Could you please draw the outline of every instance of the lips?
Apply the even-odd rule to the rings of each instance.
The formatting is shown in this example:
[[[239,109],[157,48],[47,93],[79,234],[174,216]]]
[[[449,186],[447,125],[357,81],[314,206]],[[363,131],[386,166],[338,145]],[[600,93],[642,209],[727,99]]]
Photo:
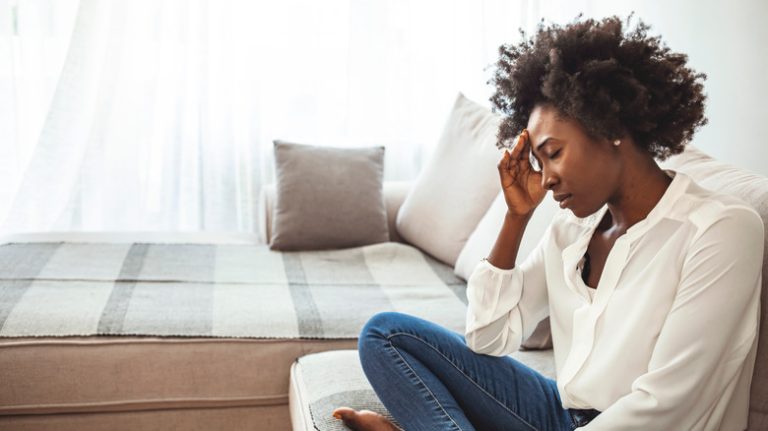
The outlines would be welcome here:
[[[564,208],[567,206],[571,199],[572,195],[571,194],[563,193],[565,194],[560,194],[554,195],[554,199],[559,203],[560,208]]]

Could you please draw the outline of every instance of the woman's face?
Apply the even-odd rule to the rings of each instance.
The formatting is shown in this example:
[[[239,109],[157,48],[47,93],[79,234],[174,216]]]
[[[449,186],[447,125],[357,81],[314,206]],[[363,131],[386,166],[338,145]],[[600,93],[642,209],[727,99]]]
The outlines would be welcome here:
[[[558,110],[548,105],[537,105],[532,111],[527,127],[533,156],[538,160],[542,170],[542,185],[545,189],[552,190],[554,199],[559,201],[561,207],[570,209],[577,217],[585,217],[599,210],[615,193],[618,187],[622,162],[619,156],[619,149],[606,139],[597,140],[589,136],[579,122],[558,115]]]

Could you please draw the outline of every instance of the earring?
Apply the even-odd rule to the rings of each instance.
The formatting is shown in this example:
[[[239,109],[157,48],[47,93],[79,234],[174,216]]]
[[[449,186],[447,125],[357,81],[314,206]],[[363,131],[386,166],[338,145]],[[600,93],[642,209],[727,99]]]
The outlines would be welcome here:
[[[618,139],[614,141],[613,144],[615,146],[619,146],[621,144],[621,140],[618,140]]]

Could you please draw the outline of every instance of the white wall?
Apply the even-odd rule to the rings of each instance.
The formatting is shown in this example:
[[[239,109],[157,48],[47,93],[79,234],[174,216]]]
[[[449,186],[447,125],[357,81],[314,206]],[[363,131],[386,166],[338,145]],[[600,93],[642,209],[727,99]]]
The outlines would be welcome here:
[[[716,158],[768,176],[768,64],[768,27],[764,24],[768,16],[768,0],[736,0],[732,1],[698,0],[637,1],[623,0],[591,0],[583,2],[585,15],[597,18],[615,14],[625,17],[634,9],[636,16],[652,26],[650,34],[660,36],[672,50],[689,54],[689,66],[700,72],[706,73],[705,90],[708,96],[706,111],[709,123],[700,130],[694,138],[694,144]]]

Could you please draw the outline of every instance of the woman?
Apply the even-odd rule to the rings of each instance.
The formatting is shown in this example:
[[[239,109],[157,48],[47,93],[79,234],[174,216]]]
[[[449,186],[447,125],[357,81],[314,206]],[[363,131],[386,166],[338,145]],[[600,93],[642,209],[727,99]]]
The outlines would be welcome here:
[[[520,132],[513,149],[505,152],[497,167],[508,210],[494,247],[468,279],[468,310],[465,337],[423,320],[399,313],[379,313],[368,322],[360,336],[359,351],[365,374],[389,412],[407,430],[741,430],[746,428],[750,379],[754,365],[759,317],[760,274],[764,233],[761,220],[755,211],[739,200],[703,189],[683,173],[662,170],[655,161],[681,152],[697,128],[705,124],[702,76],[686,67],[686,55],[669,52],[658,37],[648,37],[643,22],[626,34],[618,17],[598,21],[588,20],[561,26],[540,27],[532,40],[501,48],[492,101],[506,115],[498,132],[501,145]],[[551,380],[510,357],[548,314],[551,322],[557,380]],[[548,190],[565,210],[557,215],[532,255],[519,265],[517,251],[529,218]],[[397,429],[395,425],[373,412],[339,408],[333,414],[353,429]]]

